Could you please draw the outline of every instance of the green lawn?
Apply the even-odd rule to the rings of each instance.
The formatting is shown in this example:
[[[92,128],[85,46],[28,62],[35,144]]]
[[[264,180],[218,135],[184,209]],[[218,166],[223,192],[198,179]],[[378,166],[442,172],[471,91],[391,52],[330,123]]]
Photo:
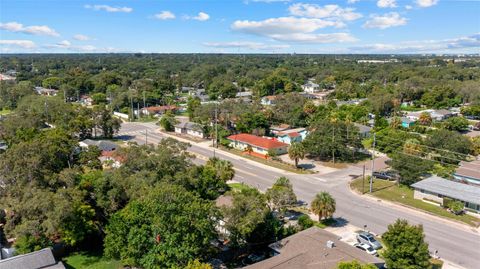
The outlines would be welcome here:
[[[65,265],[67,269],[119,269],[123,267],[120,261],[108,259],[100,255],[86,252],[77,252],[79,253],[74,253],[67,257],[62,260]]]
[[[3,109],[1,110],[0,111],[0,115],[6,115],[11,113],[11,110],[7,109]]]
[[[378,179],[374,181],[372,195],[378,198],[398,203],[419,209],[438,216],[460,221],[472,226],[477,227],[480,225],[480,219],[467,214],[457,215],[451,213],[439,206],[435,205],[413,198],[413,191],[411,188],[404,186],[397,186],[395,182]],[[351,187],[358,192],[362,193],[362,178],[359,178],[351,182]],[[366,194],[369,190],[368,180],[365,180],[364,191]]]
[[[249,186],[243,183],[231,183],[227,185],[231,188],[231,190],[235,192],[239,192],[243,190],[251,189],[252,187]]]

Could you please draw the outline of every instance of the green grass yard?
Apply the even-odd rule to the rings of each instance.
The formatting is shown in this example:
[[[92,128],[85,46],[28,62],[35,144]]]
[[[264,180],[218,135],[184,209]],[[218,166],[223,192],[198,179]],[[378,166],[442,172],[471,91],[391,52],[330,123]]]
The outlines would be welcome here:
[[[0,116],[6,115],[11,113],[11,110],[7,109],[3,109],[1,110],[0,111]]]
[[[67,269],[119,269],[123,267],[120,261],[109,259],[102,256],[94,253],[82,252],[77,252],[79,253],[74,253],[67,257],[62,260],[65,265]]]
[[[378,179],[374,181],[373,187],[372,196],[385,200],[405,205],[411,207],[442,217],[462,222],[472,226],[477,227],[480,225],[480,219],[467,214],[457,215],[451,213],[439,206],[422,201],[423,200],[414,199],[413,195],[414,193],[413,189],[405,186],[398,186],[395,182]],[[362,193],[362,178],[358,178],[351,182],[351,188],[357,192]],[[363,193],[367,193],[369,189],[368,181],[366,179]]]

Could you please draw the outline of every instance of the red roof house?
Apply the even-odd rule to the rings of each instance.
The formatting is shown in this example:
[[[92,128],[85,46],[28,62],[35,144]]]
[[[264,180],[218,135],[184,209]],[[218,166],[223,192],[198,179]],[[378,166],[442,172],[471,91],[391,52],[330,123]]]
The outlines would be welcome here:
[[[269,152],[274,151],[278,155],[283,154],[287,152],[288,144],[278,141],[274,139],[266,138],[244,133],[233,135],[226,138],[231,141],[230,146],[237,149],[245,151],[251,146],[252,151],[261,155],[266,156]]]

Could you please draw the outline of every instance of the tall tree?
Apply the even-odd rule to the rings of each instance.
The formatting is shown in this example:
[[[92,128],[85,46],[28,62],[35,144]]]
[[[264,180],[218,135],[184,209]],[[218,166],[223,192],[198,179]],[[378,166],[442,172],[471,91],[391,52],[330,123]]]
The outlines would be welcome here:
[[[430,267],[428,245],[424,240],[423,228],[421,225],[417,226],[409,225],[407,221],[398,219],[395,223],[389,225],[387,231],[382,236],[382,238],[386,248],[383,256],[389,269],[422,269]]]
[[[296,196],[293,190],[293,187],[288,178],[284,177],[279,177],[273,185],[273,186],[266,191],[266,197],[270,204],[272,204],[274,209],[278,210],[282,213],[290,206],[294,206],[297,202]]]

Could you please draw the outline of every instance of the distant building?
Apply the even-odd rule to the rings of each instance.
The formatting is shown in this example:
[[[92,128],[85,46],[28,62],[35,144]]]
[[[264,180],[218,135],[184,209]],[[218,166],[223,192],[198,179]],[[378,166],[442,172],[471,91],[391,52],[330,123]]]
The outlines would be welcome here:
[[[86,139],[84,140],[79,142],[79,146],[83,148],[87,148],[90,146],[95,146],[99,148],[99,150],[104,151],[113,151],[120,147],[115,143],[110,141],[104,140],[98,140]]]
[[[306,129],[304,128],[296,128],[294,129],[288,129],[277,133],[276,136],[278,141],[291,145],[293,143],[298,143],[303,141],[306,137],[308,133]]]
[[[354,123],[355,126],[359,129],[359,133],[361,137],[365,138],[370,136],[370,133],[372,129],[372,127],[364,125],[358,123]]]
[[[167,105],[165,106],[154,106],[146,107],[141,109],[141,113],[144,115],[153,116],[159,116],[164,114],[168,111],[170,111],[174,113],[177,111],[178,107],[174,105]]]
[[[411,127],[415,124],[416,120],[411,119],[406,117],[402,117],[401,120],[402,124],[401,122],[402,127],[406,128],[410,128]]]
[[[15,76],[11,76],[6,74],[0,74],[0,81],[13,81],[17,78]]]
[[[417,199],[434,201],[440,204],[444,205],[444,198],[447,198],[463,202],[465,207],[475,212],[480,213],[480,187],[463,183],[457,182],[436,176],[432,176],[411,185],[414,189],[414,198]]]
[[[458,167],[453,175],[456,180],[468,182],[468,183],[473,184],[480,185],[480,160],[476,160],[474,161],[468,162],[464,161],[460,162],[460,166]]]
[[[204,134],[203,126],[197,123],[189,122],[183,122],[174,126],[175,130],[175,133],[189,135],[194,137],[203,138],[205,137],[205,132]]]
[[[389,59],[379,60],[367,59],[363,59],[361,60],[357,60],[357,63],[369,63],[378,64],[391,63],[395,63],[400,61],[397,59]]]
[[[279,133],[280,132],[290,129],[290,125],[286,124],[279,124],[281,125],[271,126],[270,129],[271,133],[275,135]]]
[[[325,269],[336,269],[339,262],[347,262],[355,260],[363,264],[373,264],[379,268],[383,268],[384,262],[380,259],[344,242],[340,241],[338,236],[334,234],[314,226],[290,236],[268,246],[277,254],[277,255],[249,266],[243,267],[246,269],[312,269],[316,268]]]
[[[276,104],[276,99],[279,98],[275,95],[270,95],[272,96],[265,96],[261,98],[261,104],[265,106],[272,106]]]
[[[233,135],[226,138],[230,141],[230,146],[239,150],[245,151],[251,146],[252,151],[264,157],[268,155],[269,151],[274,151],[278,155],[287,153],[288,144],[281,142],[277,141],[272,138],[266,138],[244,133]]]
[[[33,252],[8,258],[0,261],[0,269],[66,269],[62,262],[56,262],[56,261],[50,248],[47,248]]]
[[[405,114],[405,117],[415,121],[418,121],[422,113],[426,113],[429,114],[432,119],[436,121],[442,121],[454,115],[454,112],[444,109],[437,110],[429,109],[426,110],[410,112],[409,112]]]
[[[361,98],[357,99],[353,99],[344,101],[336,101],[337,106],[348,105],[358,105],[363,102],[367,100],[367,98]]]
[[[320,85],[315,83],[311,80],[308,80],[307,83],[306,83],[300,87],[302,88],[304,92],[309,93],[315,93],[320,91]]]
[[[58,94],[58,90],[45,88],[43,87],[36,87],[34,88],[35,92],[39,95],[50,96],[56,96]]]

